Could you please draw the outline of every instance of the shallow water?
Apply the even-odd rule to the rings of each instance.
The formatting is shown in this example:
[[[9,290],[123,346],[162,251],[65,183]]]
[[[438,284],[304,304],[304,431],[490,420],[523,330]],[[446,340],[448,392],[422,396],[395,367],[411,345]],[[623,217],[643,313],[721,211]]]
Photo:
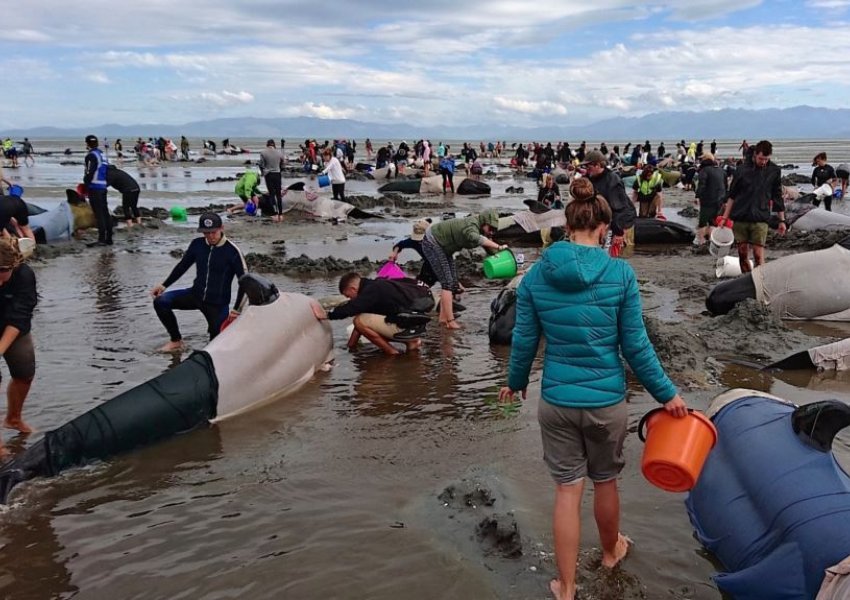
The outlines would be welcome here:
[[[536,369],[529,397],[516,414],[506,414],[492,403],[503,380],[509,351],[487,343],[486,320],[496,288],[479,282],[465,297],[464,331],[450,335],[431,326],[420,357],[385,358],[367,346],[352,354],[345,350],[344,323],[334,323],[336,363],[333,369],[274,405],[108,462],[22,486],[0,518],[0,594],[12,598],[327,598],[545,598],[552,573],[550,519],[552,487],[541,459],[535,408],[540,394]],[[30,423],[44,432],[173,366],[173,358],[153,352],[165,337],[146,291],[165,276],[175,261],[167,252],[184,247],[193,234],[190,228],[165,228],[119,237],[114,249],[68,254],[36,264],[41,299],[34,322],[39,373],[25,410]],[[719,599],[709,575],[716,569],[692,536],[681,495],[664,493],[646,484],[639,472],[640,442],[629,434],[626,450],[628,464],[621,480],[624,531],[638,541],[623,569],[634,578],[617,597]],[[313,240],[287,241],[289,255],[384,258],[394,238],[407,232],[409,220],[391,216],[356,228],[329,225]],[[232,183],[205,185],[204,179],[238,172],[237,166],[169,168],[145,179],[141,204],[167,206],[178,199],[195,206],[228,198]],[[837,375],[770,374],[730,364],[723,373],[723,384],[763,389],[800,403],[833,397],[850,401],[850,379]],[[523,558],[511,561],[485,552],[475,540],[475,525],[490,512],[516,521],[523,544]],[[35,167],[10,173],[43,200],[60,198],[82,168],[41,162]],[[437,497],[445,488],[465,481],[481,483],[498,498],[491,510],[446,506]],[[323,296],[336,293],[336,279],[271,277],[281,289]],[[494,198],[457,199],[458,210],[475,210],[483,206],[518,207],[523,197],[504,194],[508,181],[494,182]],[[676,321],[674,292],[650,285],[645,300],[649,314]],[[205,344],[203,319],[197,314],[178,315],[188,342],[197,349]],[[632,426],[655,403],[631,381],[630,418]],[[588,492],[582,538],[585,548],[596,544]],[[850,436],[843,433],[834,447],[841,463],[850,464]],[[801,324],[814,335],[840,335],[843,326]],[[693,407],[706,407],[710,393],[687,394]],[[236,239],[245,252],[262,246],[261,240]],[[14,452],[39,438],[10,440]],[[374,193],[374,183],[358,183],[366,193]]]

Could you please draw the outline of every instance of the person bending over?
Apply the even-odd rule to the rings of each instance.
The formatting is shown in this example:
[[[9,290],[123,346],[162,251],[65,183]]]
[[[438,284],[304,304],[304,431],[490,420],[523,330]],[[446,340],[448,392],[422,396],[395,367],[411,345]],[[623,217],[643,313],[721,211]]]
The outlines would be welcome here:
[[[405,329],[398,324],[393,322],[396,315],[406,312],[425,312],[434,306],[434,302],[429,287],[424,283],[410,278],[398,279],[369,279],[352,272],[342,276],[339,285],[339,291],[350,301],[328,313],[327,318],[335,320],[353,317],[354,331],[348,341],[348,348],[354,350],[361,334],[388,355],[398,355],[399,351],[389,344]],[[407,351],[418,349],[422,343],[419,337],[409,340],[403,340]]]
[[[198,231],[204,235],[193,240],[180,261],[165,280],[151,290],[155,312],[171,337],[170,341],[159,350],[166,352],[181,351],[185,347],[173,310],[200,310],[206,319],[210,339],[215,338],[227,316],[233,279],[245,274],[246,266],[241,251],[225,237],[221,219],[216,213],[204,213],[200,219]],[[178,280],[194,264],[196,268],[196,276],[192,287],[166,292],[167,288]],[[243,293],[240,288],[230,316],[235,318],[239,313],[239,308],[242,303]]]
[[[132,228],[134,223],[141,225],[142,221],[138,207],[138,203],[140,192],[140,187],[137,181],[126,172],[110,164],[107,168],[106,178],[108,185],[119,191],[122,195],[122,205],[125,221],[128,228]]]

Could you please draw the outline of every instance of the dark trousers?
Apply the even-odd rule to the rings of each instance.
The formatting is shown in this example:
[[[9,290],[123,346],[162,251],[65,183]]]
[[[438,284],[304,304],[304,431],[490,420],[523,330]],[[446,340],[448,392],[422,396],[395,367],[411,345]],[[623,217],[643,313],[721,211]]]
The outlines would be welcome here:
[[[831,211],[832,201],[833,197],[831,196],[825,196],[823,199],[824,206],[827,211]],[[820,199],[815,199],[812,203],[817,208],[820,204]]]
[[[228,305],[204,303],[189,289],[181,289],[164,293],[154,300],[154,308],[157,315],[169,334],[172,341],[180,341],[182,337],[173,310],[200,310],[207,320],[209,337],[213,339],[220,332],[221,326],[228,315]]]
[[[90,189],[88,193],[89,197],[89,201],[94,214],[98,230],[98,242],[112,244],[112,218],[109,212],[107,202],[107,190],[103,189]]]
[[[336,184],[338,183],[333,183],[332,185],[333,199],[338,200],[345,202],[345,198],[344,191],[345,183]]]
[[[140,193],[140,189],[122,194],[122,204],[125,220],[129,221],[135,218],[136,219],[140,217],[140,213],[138,209],[138,202]]]
[[[279,172],[270,172],[265,174],[265,181],[268,191],[268,193],[276,209],[278,215],[283,214],[282,206],[281,173]]]
[[[442,176],[442,186],[444,193],[447,188],[447,184],[449,185],[452,192],[455,192],[453,181],[453,173],[445,169],[441,169],[440,172]]]

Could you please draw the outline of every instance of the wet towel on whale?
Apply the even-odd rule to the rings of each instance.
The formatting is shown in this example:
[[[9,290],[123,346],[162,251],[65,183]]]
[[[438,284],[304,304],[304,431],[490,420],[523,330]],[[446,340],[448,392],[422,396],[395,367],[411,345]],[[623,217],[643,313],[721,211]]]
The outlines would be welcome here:
[[[522,211],[513,215],[514,222],[519,225],[526,233],[530,233],[553,227],[564,227],[566,224],[566,219],[563,211],[556,210],[552,210],[544,213],[536,214],[530,211]]]

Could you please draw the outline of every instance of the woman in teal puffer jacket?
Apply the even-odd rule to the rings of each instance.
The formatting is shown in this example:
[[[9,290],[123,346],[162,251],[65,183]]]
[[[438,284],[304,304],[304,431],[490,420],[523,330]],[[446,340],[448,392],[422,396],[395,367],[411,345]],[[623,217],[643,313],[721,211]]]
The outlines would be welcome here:
[[[626,261],[612,258],[600,247],[611,221],[611,211],[605,199],[597,195],[588,179],[578,179],[570,187],[572,198],[565,211],[571,241],[554,243],[525,276],[517,291],[516,323],[513,334],[507,387],[501,389],[500,400],[510,400],[518,390],[525,397],[529,374],[542,334],[546,340],[541,396],[538,412],[545,461],[557,485],[553,526],[559,579],[550,584],[556,599],[574,599],[580,525],[580,508],[585,476],[594,484],[594,512],[603,552],[602,565],[613,568],[628,551],[628,539],[619,532],[619,497],[616,478],[624,465],[622,450],[628,422],[625,375],[621,352],[645,388],[674,416],[684,417],[688,409],[660,365],[644,327],[639,291],[634,271]]]

